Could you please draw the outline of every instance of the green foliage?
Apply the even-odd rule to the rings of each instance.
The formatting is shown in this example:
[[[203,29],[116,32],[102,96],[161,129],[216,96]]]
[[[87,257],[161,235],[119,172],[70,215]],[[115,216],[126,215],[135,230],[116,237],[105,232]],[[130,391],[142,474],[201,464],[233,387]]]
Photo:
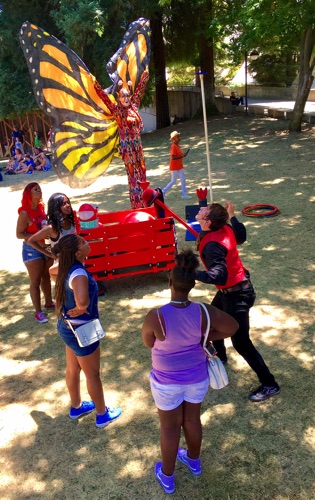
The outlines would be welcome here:
[[[26,71],[17,70],[8,58],[0,62],[0,118],[13,118],[27,111],[37,108],[33,94],[29,77]]]
[[[51,29],[54,34],[58,31],[49,13],[55,2],[52,0],[48,0],[44,3],[34,0],[20,0],[18,9],[15,2],[5,0],[1,2],[3,11],[0,14],[0,118],[7,118],[14,117],[37,108],[33,94],[29,73],[20,45],[18,36],[20,28],[23,22],[28,19],[36,24],[40,25],[49,31]]]
[[[21,25],[26,19],[40,26],[66,43],[79,55],[104,88],[111,84],[106,70],[107,61],[116,50],[129,23],[140,16],[152,19],[162,15],[166,63],[172,74],[170,83],[187,85],[194,81],[193,70],[188,68],[200,65],[201,49],[213,42],[217,82],[223,68],[230,68],[230,73],[223,76],[225,80],[243,60],[245,50],[258,49],[262,56],[250,66],[257,72],[257,79],[261,84],[286,85],[294,81],[302,31],[314,24],[314,0],[159,0],[78,0],[19,0],[18,5],[16,1],[3,0],[0,16],[0,116],[4,117],[36,107],[25,61],[19,45],[18,34]],[[152,61],[149,88],[154,84],[154,70]],[[143,102],[149,98],[150,89]]]
[[[98,0],[65,0],[54,10],[50,13],[60,30],[64,34],[66,42],[80,57],[84,59],[84,55],[88,48],[94,45],[97,37],[102,35],[104,31],[103,13]]]
[[[250,70],[256,73],[255,79],[259,84],[267,86],[291,86],[297,74],[298,65],[296,56],[290,57],[290,55],[284,56],[286,55],[261,54],[257,60],[250,63]]]
[[[167,81],[168,85],[194,85],[196,76],[196,71],[195,67],[191,66],[185,67],[180,67],[174,66],[172,67],[168,67],[168,73],[169,77]]]

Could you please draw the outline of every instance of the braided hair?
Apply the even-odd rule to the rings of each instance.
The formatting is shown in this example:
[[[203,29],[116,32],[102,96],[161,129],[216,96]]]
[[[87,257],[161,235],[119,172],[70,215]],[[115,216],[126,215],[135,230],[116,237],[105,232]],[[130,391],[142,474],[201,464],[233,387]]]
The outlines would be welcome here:
[[[199,265],[199,261],[196,255],[191,249],[187,249],[175,255],[175,267],[171,270],[170,275],[172,282],[174,290],[178,292],[189,292],[195,285],[195,271]]]
[[[63,229],[63,223],[64,219],[61,210],[61,208],[64,202],[64,198],[70,201],[68,197],[64,194],[60,193],[55,193],[49,198],[47,208],[47,224],[52,226],[55,231],[61,234]],[[71,213],[67,217],[71,225],[75,225],[74,213],[71,207]]]
[[[75,255],[79,248],[79,244],[82,238],[74,234],[70,234],[60,238],[60,240],[56,243],[52,249],[52,253],[59,258],[59,262],[58,271],[55,288],[55,295],[56,309],[57,315],[61,315],[62,307],[65,301],[66,292],[65,289],[65,281],[68,274],[71,268],[77,260]]]

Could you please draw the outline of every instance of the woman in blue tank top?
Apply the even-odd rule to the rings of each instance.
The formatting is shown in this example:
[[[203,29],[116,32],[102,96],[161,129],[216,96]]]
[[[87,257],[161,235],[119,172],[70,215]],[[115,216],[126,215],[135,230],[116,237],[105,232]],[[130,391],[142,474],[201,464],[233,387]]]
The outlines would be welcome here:
[[[104,395],[100,375],[100,342],[97,341],[85,347],[80,347],[73,330],[76,326],[81,325],[99,317],[98,308],[98,289],[96,281],[83,265],[85,259],[90,251],[89,243],[79,236],[71,234],[62,237],[54,247],[53,252],[59,259],[59,265],[55,291],[56,309],[58,316],[57,330],[66,346],[66,380],[71,402],[69,417],[73,420],[96,410],[96,427],[102,428],[118,418],[123,411],[119,407],[110,409],[105,403]],[[86,378],[87,389],[92,401],[81,402],[80,387],[80,373],[82,369]]]
[[[155,477],[165,492],[170,494],[175,491],[175,468],[176,458],[186,466],[194,476],[199,476],[202,472],[200,454],[202,438],[202,430],[200,416],[201,404],[207,392],[209,384],[206,356],[202,346],[202,336],[206,332],[207,320],[204,312],[200,305],[189,300],[188,294],[195,285],[195,271],[199,264],[197,257],[190,249],[175,256],[175,267],[171,270],[169,284],[171,292],[171,301],[158,309],[152,309],[145,318],[142,329],[143,344],[151,349],[152,357],[152,370],[150,374],[150,382],[152,394],[157,407],[160,421],[160,441],[162,461],[155,464]],[[206,304],[211,320],[211,327],[208,339],[211,341],[232,336],[238,328],[237,322],[227,314],[210,305]],[[188,449],[179,448],[181,429],[183,429]]]

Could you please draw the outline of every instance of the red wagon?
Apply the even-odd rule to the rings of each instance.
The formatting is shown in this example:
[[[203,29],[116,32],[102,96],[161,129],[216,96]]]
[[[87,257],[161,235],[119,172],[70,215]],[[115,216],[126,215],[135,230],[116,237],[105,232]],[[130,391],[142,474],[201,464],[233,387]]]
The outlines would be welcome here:
[[[151,273],[166,271],[174,267],[174,257],[177,247],[174,218],[170,217],[156,218],[156,211],[154,207],[143,208],[143,209],[106,213],[98,213],[98,227],[83,230],[78,221],[77,233],[90,243],[91,251],[85,262],[87,268],[96,280],[109,280],[138,274]]]

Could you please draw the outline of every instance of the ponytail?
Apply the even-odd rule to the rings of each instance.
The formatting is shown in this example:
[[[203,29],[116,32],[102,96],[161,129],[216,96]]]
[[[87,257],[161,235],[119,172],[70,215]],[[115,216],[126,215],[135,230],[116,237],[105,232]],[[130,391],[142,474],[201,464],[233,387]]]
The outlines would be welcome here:
[[[55,290],[56,311],[59,316],[61,314],[63,305],[65,300],[65,281],[70,270],[73,265],[76,261],[76,253],[79,247],[79,238],[76,234],[71,234],[61,237],[60,240],[53,246],[52,252],[55,256],[59,258],[58,274],[57,275]]]

